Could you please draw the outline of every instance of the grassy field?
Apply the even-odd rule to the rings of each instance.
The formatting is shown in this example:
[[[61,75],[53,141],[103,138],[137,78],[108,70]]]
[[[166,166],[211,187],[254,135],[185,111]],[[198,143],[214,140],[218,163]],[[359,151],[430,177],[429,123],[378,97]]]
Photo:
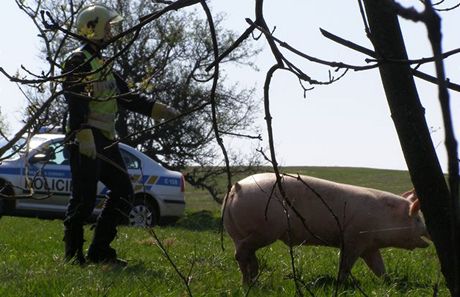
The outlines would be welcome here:
[[[81,267],[63,263],[62,222],[18,217],[2,217],[0,221],[0,296],[23,297],[45,296],[190,296],[187,288],[151,233],[145,229],[121,227],[114,245],[122,258],[129,260],[129,265],[123,269],[100,265]],[[175,226],[155,227],[154,231],[177,268],[188,280],[191,296],[295,296],[295,286],[292,278],[291,261],[288,248],[280,242],[259,250],[258,255],[261,264],[261,273],[257,284],[249,289],[240,287],[240,274],[233,256],[233,246],[228,236],[224,235],[222,248],[219,229],[219,207],[205,192],[187,187],[187,214]],[[434,296],[435,290],[438,296],[448,296],[434,249],[431,245],[428,249],[419,249],[411,252],[397,249],[384,249],[383,253],[388,273],[385,279],[375,278],[361,259],[353,269],[354,282],[350,281],[339,288],[338,296]],[[304,296],[334,296],[339,250],[325,247],[300,247],[294,249],[294,262],[300,276]],[[409,177],[406,172],[383,170],[348,168],[318,168],[283,168],[283,172],[301,173],[337,181],[373,187],[399,193],[411,188]],[[90,240],[92,234],[88,226],[85,239]]]

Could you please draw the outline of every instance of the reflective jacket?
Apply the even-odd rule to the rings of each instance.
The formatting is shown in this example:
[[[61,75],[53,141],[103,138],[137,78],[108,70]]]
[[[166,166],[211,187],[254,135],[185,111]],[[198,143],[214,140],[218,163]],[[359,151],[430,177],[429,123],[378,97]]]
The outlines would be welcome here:
[[[69,105],[69,116],[66,127],[68,133],[82,128],[91,127],[100,130],[104,136],[110,139],[114,139],[115,135],[115,124],[118,106],[149,116],[150,116],[154,101],[148,99],[138,94],[131,93],[127,85],[122,78],[112,71],[111,65],[104,65],[104,62],[98,52],[86,45],[71,53],[63,65],[64,73],[70,73],[63,84],[64,91],[64,95]],[[81,73],[89,73],[82,78]],[[117,96],[121,94],[126,94],[123,96]]]
[[[91,66],[91,72],[95,72],[84,79],[84,81],[89,84],[86,87],[89,97],[93,98],[89,103],[88,125],[94,128],[100,129],[105,136],[110,139],[114,139],[115,133],[115,118],[118,110],[118,106],[115,98],[119,93],[114,76],[112,72],[111,65],[104,67],[104,61],[99,57],[93,55],[86,50],[82,50],[86,58],[85,62],[89,61]]]

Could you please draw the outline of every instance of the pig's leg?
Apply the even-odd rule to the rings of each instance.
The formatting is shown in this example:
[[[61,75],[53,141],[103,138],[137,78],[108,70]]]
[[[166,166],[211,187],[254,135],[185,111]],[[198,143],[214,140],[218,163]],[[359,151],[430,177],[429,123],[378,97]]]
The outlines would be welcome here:
[[[362,251],[362,250],[356,248],[352,246],[349,247],[343,250],[341,250],[341,256],[339,266],[339,281],[343,282],[344,281],[346,280],[350,273],[353,266],[359,257]]]
[[[363,253],[361,256],[364,260],[367,265],[371,270],[373,273],[379,277],[383,276],[385,273],[385,268],[384,264],[383,259],[378,249],[373,249],[375,250],[369,250]]]
[[[255,254],[256,250],[260,248],[270,244],[276,240],[267,240],[267,238],[257,233],[251,233],[250,235],[243,239],[235,243],[236,250],[235,253],[235,258],[239,265],[242,275],[242,280],[244,285],[249,285],[253,279],[257,276],[259,267],[257,258]]]
[[[235,259],[237,260],[240,270],[242,274],[242,281],[243,285],[250,285],[252,278],[256,276],[258,272],[258,263],[257,259],[255,255],[255,249],[249,246],[243,242],[237,243],[235,254]]]
[[[249,268],[249,272],[251,280],[253,280],[257,277],[259,270],[259,265],[258,260],[254,251],[250,256]]]

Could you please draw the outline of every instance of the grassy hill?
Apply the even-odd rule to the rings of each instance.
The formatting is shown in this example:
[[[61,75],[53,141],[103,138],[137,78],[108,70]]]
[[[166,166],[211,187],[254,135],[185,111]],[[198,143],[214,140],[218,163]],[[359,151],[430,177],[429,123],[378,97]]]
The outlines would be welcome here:
[[[295,287],[292,278],[291,259],[288,248],[279,242],[260,250],[258,254],[261,265],[261,272],[258,283],[249,289],[240,287],[240,274],[233,256],[233,245],[228,236],[224,234],[222,251],[218,212],[219,207],[205,192],[187,187],[187,215],[174,226],[157,227],[153,229],[167,253],[167,257],[149,230],[124,227],[120,227],[114,246],[122,257],[129,261],[129,266],[123,269],[100,265],[80,267],[63,263],[62,221],[14,217],[4,217],[0,219],[0,296],[22,297],[49,296],[121,296],[191,296],[176,270],[180,271],[186,279],[192,296],[295,296]],[[354,280],[342,285],[338,291],[339,296],[448,296],[440,271],[434,248],[432,247],[410,251],[395,249],[382,250],[389,276],[383,279],[376,278],[360,259],[353,269]],[[319,247],[298,247],[294,250],[294,260],[304,296],[334,296],[338,259],[338,249]],[[282,172],[300,173],[332,180],[377,188],[399,193],[411,188],[408,172],[357,168],[287,167]],[[91,239],[92,233],[87,225],[86,232],[87,242]],[[168,256],[175,266],[171,265]]]

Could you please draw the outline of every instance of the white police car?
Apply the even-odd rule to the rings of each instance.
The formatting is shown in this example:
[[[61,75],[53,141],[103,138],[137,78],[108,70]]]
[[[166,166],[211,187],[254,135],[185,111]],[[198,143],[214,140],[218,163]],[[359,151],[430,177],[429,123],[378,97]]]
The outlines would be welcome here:
[[[37,134],[30,139],[28,146],[24,146],[19,152],[2,161],[0,165],[0,214],[18,215],[44,217],[63,217],[71,194],[71,176],[67,150],[63,146],[64,134]],[[125,144],[120,143],[119,147],[132,181],[135,194],[133,206],[126,221],[129,225],[138,226],[152,226],[160,222],[167,222],[175,220],[183,215],[185,206],[184,195],[184,176],[179,172],[168,170],[144,154]],[[97,204],[94,213],[95,217],[100,211],[107,189],[103,184],[99,182]],[[8,151],[3,156],[8,156]]]

